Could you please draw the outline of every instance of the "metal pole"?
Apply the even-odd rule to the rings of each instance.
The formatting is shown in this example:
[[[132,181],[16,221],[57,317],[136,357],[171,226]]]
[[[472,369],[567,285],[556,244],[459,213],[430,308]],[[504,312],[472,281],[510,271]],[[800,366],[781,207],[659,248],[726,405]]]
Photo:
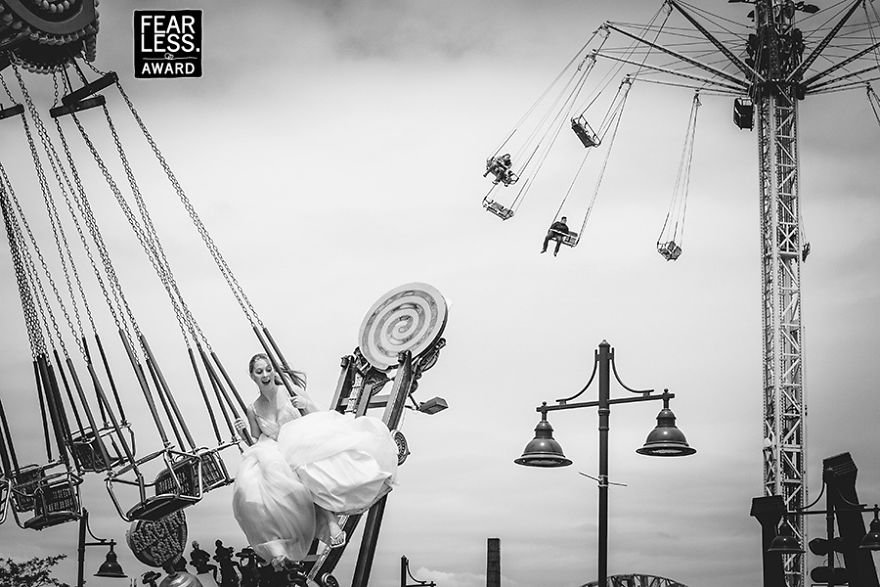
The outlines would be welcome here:
[[[401,559],[400,582],[400,587],[406,587],[406,572],[408,564],[407,556],[402,556]]]
[[[834,545],[834,502],[831,495],[832,489],[829,485],[828,472],[823,475],[823,483],[825,483],[826,497],[826,530],[828,543],[827,564],[829,576],[828,579],[828,587],[835,587],[834,566],[834,556],[835,552]]]
[[[607,341],[603,340],[599,347],[599,466],[598,557],[598,587],[606,587],[607,583],[608,502],[608,441],[610,406],[609,402],[610,396],[610,345]]]
[[[79,529],[78,554],[78,566],[76,587],[83,587],[85,583],[84,576],[85,541],[86,537],[86,531],[88,523],[88,511],[86,508],[82,508],[82,513],[80,518]]]

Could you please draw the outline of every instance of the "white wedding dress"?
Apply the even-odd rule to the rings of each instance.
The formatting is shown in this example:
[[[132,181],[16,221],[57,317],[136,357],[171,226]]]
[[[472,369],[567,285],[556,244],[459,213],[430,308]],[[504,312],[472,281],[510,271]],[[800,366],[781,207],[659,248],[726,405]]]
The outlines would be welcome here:
[[[261,434],[257,442],[244,451],[235,481],[233,495],[233,513],[254,551],[266,561],[286,558],[297,562],[306,555],[314,538],[330,543],[329,531],[315,512],[315,505],[338,514],[362,513],[392,489],[397,469],[397,446],[385,424],[374,418],[340,414],[336,411],[316,412],[301,417],[285,392],[279,392],[278,422],[264,417],[252,406]]]

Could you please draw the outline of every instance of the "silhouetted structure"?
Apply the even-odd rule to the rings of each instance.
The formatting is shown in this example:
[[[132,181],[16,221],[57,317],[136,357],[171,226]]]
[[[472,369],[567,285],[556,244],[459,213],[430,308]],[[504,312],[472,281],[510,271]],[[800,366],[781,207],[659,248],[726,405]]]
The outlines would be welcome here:
[[[500,538],[489,538],[487,546],[487,587],[500,587],[501,581]]]
[[[230,547],[224,547],[222,541],[218,539],[215,542],[216,549],[214,559],[218,562],[221,577],[220,584],[221,587],[239,587],[239,576],[237,571],[238,565],[232,558],[234,549]]]

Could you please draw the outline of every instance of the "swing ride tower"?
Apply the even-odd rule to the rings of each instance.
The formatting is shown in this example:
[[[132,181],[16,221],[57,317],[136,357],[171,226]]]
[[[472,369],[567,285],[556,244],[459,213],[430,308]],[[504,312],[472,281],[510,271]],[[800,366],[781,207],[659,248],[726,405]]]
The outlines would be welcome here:
[[[756,37],[757,41],[753,86],[756,106],[761,230],[763,431],[764,445],[763,483],[765,495],[781,495],[789,512],[806,506],[805,404],[803,378],[803,329],[801,317],[801,266],[803,250],[800,237],[798,134],[798,96],[803,91],[799,81],[790,77],[797,64],[797,52],[790,46],[795,11],[773,6],[773,0],[760,0],[755,6]],[[805,556],[795,555],[786,560],[785,570],[788,586],[802,585],[805,574]],[[789,520],[796,534],[805,538],[806,530],[802,516]],[[793,58],[784,59],[782,43],[789,44],[788,52]]]
[[[628,84],[650,83],[694,89],[695,94],[672,203],[656,247],[668,262],[680,257],[699,96],[726,96],[734,98],[733,122],[741,129],[755,131],[758,148],[758,179],[761,247],[763,494],[782,496],[788,514],[784,521],[803,545],[807,540],[804,517],[798,513],[807,503],[803,328],[801,296],[801,266],[811,249],[804,236],[800,206],[798,104],[807,97],[865,88],[872,112],[880,123],[880,101],[870,82],[880,80],[880,12],[869,0],[839,0],[821,8],[801,0],[727,0],[751,5],[751,26],[712,13],[685,0],[665,0],[650,22],[644,25],[606,21],[567,65],[572,77],[544,118],[558,122],[573,114],[571,126],[587,151],[605,148],[606,155],[596,187],[598,191],[612,141],[586,140],[586,113],[597,97],[584,88],[586,75],[599,62],[611,63],[615,69],[600,80],[598,92],[602,92],[614,74],[622,74]],[[509,166],[514,178],[530,189],[551,142],[555,141],[562,123],[555,122],[532,147],[509,151],[527,155]],[[806,587],[805,556],[797,554],[782,557],[787,587]],[[496,196],[484,198],[484,208],[505,220],[514,214],[526,188],[521,188],[508,211]],[[532,106],[496,154],[507,151],[522,124],[537,106]],[[495,188],[509,185],[493,168],[488,170],[496,175]],[[575,107],[586,101],[584,113],[577,117]],[[534,152],[542,155],[538,165],[532,165]],[[684,23],[666,26],[672,16]],[[587,209],[587,218],[595,200],[596,192]],[[556,104],[564,105],[554,118]],[[636,70],[622,71],[627,64]]]

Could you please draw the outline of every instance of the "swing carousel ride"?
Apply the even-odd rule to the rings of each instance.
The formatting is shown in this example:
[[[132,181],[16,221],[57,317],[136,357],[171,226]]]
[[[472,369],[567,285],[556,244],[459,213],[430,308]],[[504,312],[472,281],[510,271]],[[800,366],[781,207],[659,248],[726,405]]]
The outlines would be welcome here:
[[[94,66],[98,20],[95,0],[0,0],[0,133],[4,134],[0,156],[0,205],[29,345],[33,374],[32,388],[25,390],[6,385],[0,395],[0,523],[11,516],[20,527],[39,531],[83,517],[81,487],[86,474],[103,474],[107,491],[120,519],[134,523],[163,521],[198,503],[205,494],[233,483],[222,454],[242,442],[234,423],[245,413],[245,403],[183,293],[138,178],[139,171],[118,123],[120,115],[132,121],[200,237],[255,336],[276,370],[290,370],[287,360],[218,248],[117,76]],[[447,407],[441,397],[418,403],[414,396],[421,374],[436,364],[448,313],[442,294],[428,284],[414,283],[395,288],[372,306],[361,327],[358,347],[344,359],[331,409],[359,416],[378,411],[398,443],[400,464],[410,452],[399,428],[405,408],[432,414]],[[191,378],[177,382],[159,363],[166,361],[150,344],[143,311],[137,313],[128,298],[95,211],[93,193],[104,189],[87,181],[86,165],[94,167],[124,216],[169,302],[186,356],[181,362]],[[339,585],[332,573],[345,548],[330,549],[315,541],[296,581],[323,586]],[[366,586],[387,497],[368,510],[352,584]],[[39,420],[45,456],[33,456],[16,445],[16,429]],[[54,87],[54,103],[45,113],[29,88],[35,79],[49,76]],[[209,420],[213,439],[196,438],[192,415],[185,415],[186,395],[199,398],[199,423]],[[13,148],[26,149],[32,169],[8,169],[3,162]],[[9,415],[3,404],[13,398],[32,397],[35,413]],[[35,200],[38,189],[48,230],[41,230],[21,200]],[[135,431],[129,415],[145,406],[152,429]],[[162,327],[156,303],[150,306],[149,329]],[[115,336],[107,338],[98,333],[103,318],[115,326]],[[351,537],[361,515],[339,520]],[[37,188],[15,190],[27,174]],[[391,383],[391,392],[380,394]]]
[[[552,149],[583,150],[581,161],[553,219],[555,225],[573,203],[585,209],[579,229],[547,236],[573,248],[582,237],[603,181],[628,96],[635,85],[655,84],[690,89],[693,95],[670,204],[656,244],[657,252],[669,262],[681,257],[699,107],[706,96],[732,99],[733,122],[740,130],[757,130],[761,236],[763,347],[763,493],[783,496],[788,511],[798,511],[807,503],[805,476],[805,427],[800,270],[811,249],[804,234],[799,197],[798,103],[808,97],[864,89],[875,120],[880,126],[880,101],[871,83],[880,80],[880,13],[875,2],[864,0],[839,0],[818,5],[794,0],[727,0],[752,5],[745,22],[714,13],[684,0],[664,0],[647,25],[607,21],[594,32],[488,158],[484,176],[492,176],[492,185],[482,202],[484,209],[504,221],[513,217],[531,190]],[[784,565],[787,586],[800,587],[806,584],[804,555],[786,555]],[[602,153],[593,190],[577,190],[578,180],[592,152]],[[807,541],[803,516],[791,515],[786,522],[803,544]],[[569,123],[577,140],[560,140],[563,128]],[[612,98],[602,97],[617,78],[623,76]]]

